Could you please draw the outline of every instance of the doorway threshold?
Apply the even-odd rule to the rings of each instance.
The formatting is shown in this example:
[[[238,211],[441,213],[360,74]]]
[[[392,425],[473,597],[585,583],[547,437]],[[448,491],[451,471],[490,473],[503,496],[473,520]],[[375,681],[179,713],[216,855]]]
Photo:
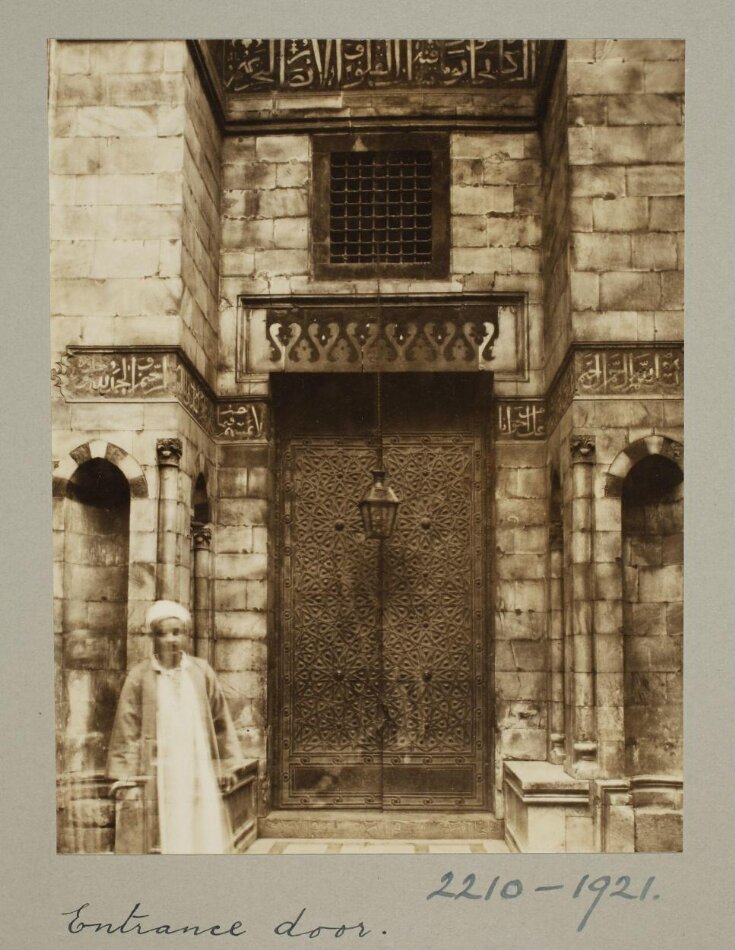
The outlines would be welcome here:
[[[504,836],[504,821],[487,812],[459,813],[419,811],[382,811],[351,809],[284,809],[271,811],[267,816],[258,819],[258,838],[311,839],[336,840],[340,839],[421,840],[476,840],[489,839],[502,840]]]
[[[510,849],[504,841],[497,839],[463,839],[455,840],[441,839],[408,840],[400,839],[310,839],[258,838],[243,853],[262,855],[284,854],[288,855],[337,854],[363,855],[368,854],[510,854]]]

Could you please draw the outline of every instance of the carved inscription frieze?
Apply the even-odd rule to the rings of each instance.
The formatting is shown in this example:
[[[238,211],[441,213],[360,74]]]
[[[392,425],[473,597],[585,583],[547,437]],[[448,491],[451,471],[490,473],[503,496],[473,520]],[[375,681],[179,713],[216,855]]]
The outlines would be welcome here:
[[[546,420],[548,433],[553,432],[573,399],[575,388],[575,381],[573,361],[569,359],[564,366],[555,383],[549,391],[546,402],[547,408]]]
[[[683,394],[683,346],[678,345],[627,347],[584,347],[573,350],[559,372],[544,401],[537,398],[501,399],[496,402],[496,432],[499,439],[523,439],[543,438],[554,431],[573,399],[591,396],[617,397],[676,396]]]
[[[681,392],[683,385],[683,349],[675,347],[655,348],[583,349],[575,352],[574,360],[576,380],[576,392],[580,394],[605,395],[621,395],[653,393]]]
[[[214,425],[214,406],[213,399],[204,389],[188,368],[183,363],[178,362],[175,367],[175,371],[171,373],[169,390],[207,431],[212,432]]]
[[[215,428],[214,433],[216,437],[232,440],[245,440],[250,441],[267,439],[269,432],[269,426],[268,405],[263,401],[233,402],[229,401],[217,405]]]
[[[496,434],[499,439],[505,440],[509,438],[523,440],[542,439],[546,437],[546,407],[543,399],[524,399],[514,400],[500,399],[496,404]]]
[[[267,404],[250,400],[219,402],[176,352],[87,351],[71,350],[62,357],[52,372],[52,380],[66,401],[110,401],[152,399],[162,401],[177,400],[211,436],[220,440],[233,441],[262,441],[268,437]]]
[[[52,372],[52,381],[60,390],[66,399],[87,398],[137,399],[142,396],[165,395],[167,391],[167,377],[170,366],[167,354],[93,352],[65,354]]]
[[[224,41],[222,52],[223,87],[231,94],[260,93],[278,91],[328,92],[338,90],[375,90],[399,87],[481,89],[530,86],[535,80],[539,42],[531,40],[498,40],[364,39],[342,40],[290,39],[242,39]]]

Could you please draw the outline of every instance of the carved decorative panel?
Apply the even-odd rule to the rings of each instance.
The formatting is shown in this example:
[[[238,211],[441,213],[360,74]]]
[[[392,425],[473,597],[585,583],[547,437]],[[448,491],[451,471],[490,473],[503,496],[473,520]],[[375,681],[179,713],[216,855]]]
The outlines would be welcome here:
[[[482,469],[479,437],[465,436],[422,435],[391,438],[385,454],[392,484],[402,502],[394,535],[384,546],[382,597],[383,641],[383,701],[387,720],[383,736],[384,773],[383,786],[384,806],[481,806],[483,802],[484,711],[486,707],[482,518]]]
[[[280,655],[281,723],[281,804],[285,806],[330,805],[337,807],[482,807],[484,800],[485,715],[486,703],[482,520],[482,462],[479,436],[422,434],[390,437],[384,457],[401,502],[395,533],[382,547],[363,536],[356,503],[368,486],[375,453],[365,440],[291,439],[282,456],[281,647]]]
[[[530,87],[536,76],[538,42],[531,40],[410,40],[364,39],[358,40],[275,39],[243,39],[223,41],[222,80],[226,92],[237,94],[283,91],[300,92],[327,92],[337,90],[375,90],[396,87],[487,89],[502,87]]]
[[[281,616],[282,628],[281,663],[282,805],[299,805],[329,802],[339,806],[381,804],[381,729],[378,547],[362,536],[357,505],[375,454],[365,445],[309,439],[291,441],[283,457],[281,481],[283,503]]]

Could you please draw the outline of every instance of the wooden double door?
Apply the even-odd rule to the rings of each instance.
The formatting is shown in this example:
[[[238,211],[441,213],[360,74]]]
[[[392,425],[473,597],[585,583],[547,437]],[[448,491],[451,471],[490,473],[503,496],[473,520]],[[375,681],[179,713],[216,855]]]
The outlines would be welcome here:
[[[416,407],[416,385],[391,379],[387,388],[393,391],[383,439],[385,464],[401,502],[394,535],[383,542],[364,537],[357,504],[370,483],[376,452],[374,439],[359,430],[373,428],[369,413],[351,413],[345,403],[295,412],[296,419],[283,419],[279,456],[278,642],[273,711],[277,719],[276,807],[479,809],[486,805],[489,747],[484,516],[485,458],[481,420],[470,405],[460,417]],[[355,408],[360,394],[351,393],[342,397]]]

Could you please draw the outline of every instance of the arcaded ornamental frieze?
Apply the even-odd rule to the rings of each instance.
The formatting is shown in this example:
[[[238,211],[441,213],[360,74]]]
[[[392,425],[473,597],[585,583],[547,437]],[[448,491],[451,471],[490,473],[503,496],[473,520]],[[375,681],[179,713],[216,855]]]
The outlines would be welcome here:
[[[524,295],[412,295],[408,297],[359,295],[327,298],[300,297],[274,298],[241,297],[240,302],[238,378],[242,380],[250,373],[277,372],[376,372],[464,372],[477,370],[494,372],[499,379],[521,381],[527,378],[528,357],[526,303]]]

